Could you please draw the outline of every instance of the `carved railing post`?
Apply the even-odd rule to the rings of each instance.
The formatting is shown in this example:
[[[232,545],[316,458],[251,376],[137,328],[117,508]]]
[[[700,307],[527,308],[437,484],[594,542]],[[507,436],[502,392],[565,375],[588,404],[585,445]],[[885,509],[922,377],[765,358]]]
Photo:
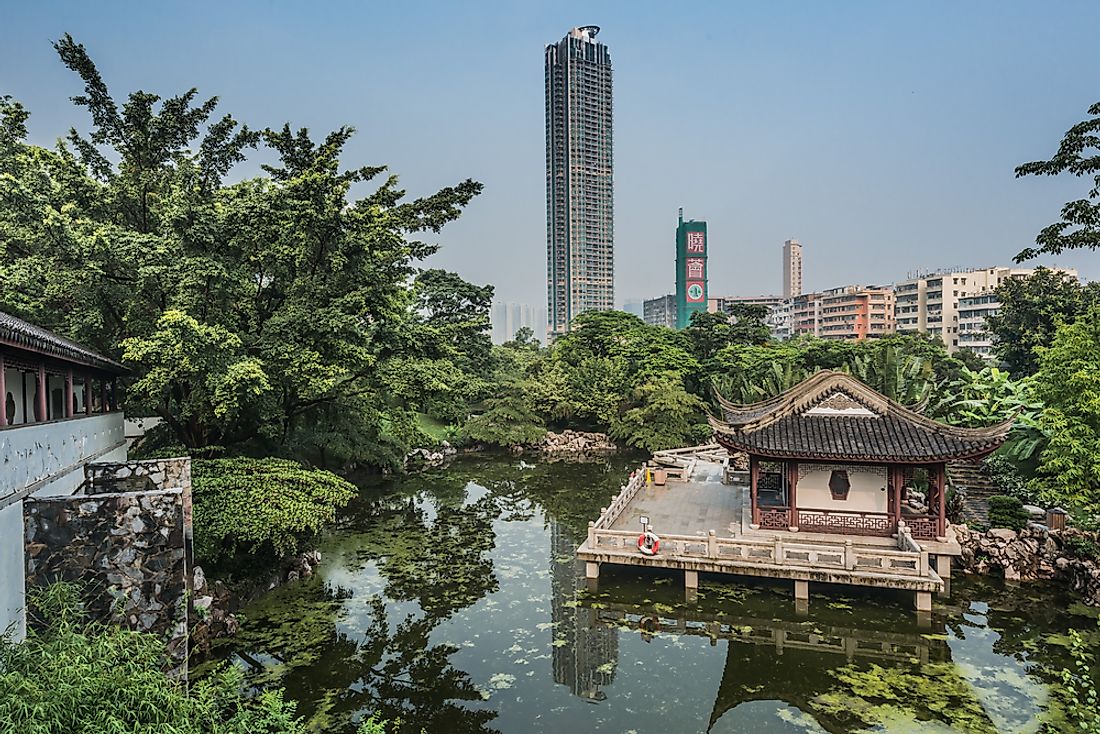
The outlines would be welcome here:
[[[709,530],[707,539],[708,557],[712,559],[717,558],[717,543],[716,530]]]

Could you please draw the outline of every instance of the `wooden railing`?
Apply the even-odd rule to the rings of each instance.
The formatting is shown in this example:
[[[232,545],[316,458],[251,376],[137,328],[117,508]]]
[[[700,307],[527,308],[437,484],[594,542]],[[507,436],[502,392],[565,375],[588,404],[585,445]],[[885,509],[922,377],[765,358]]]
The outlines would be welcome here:
[[[798,509],[798,529],[812,532],[828,532],[846,534],[889,536],[895,532],[894,518],[885,513],[853,511],[838,511],[819,509]]]
[[[693,559],[821,570],[833,570],[924,577],[929,575],[928,553],[924,551],[896,550],[881,547],[856,545],[850,540],[836,542],[818,541],[806,542],[778,536],[771,539],[722,538],[711,531],[705,535],[661,535],[660,555],[682,560]],[[636,553],[639,532],[598,528],[592,523],[589,528],[587,545],[590,552],[607,551]]]

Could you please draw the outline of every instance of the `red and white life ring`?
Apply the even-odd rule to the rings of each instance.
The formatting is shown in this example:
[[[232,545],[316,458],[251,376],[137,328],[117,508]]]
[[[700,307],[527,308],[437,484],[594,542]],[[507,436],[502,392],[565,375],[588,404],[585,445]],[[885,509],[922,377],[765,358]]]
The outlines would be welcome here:
[[[654,556],[659,552],[660,538],[654,533],[648,530],[638,538],[638,549],[643,555]]]

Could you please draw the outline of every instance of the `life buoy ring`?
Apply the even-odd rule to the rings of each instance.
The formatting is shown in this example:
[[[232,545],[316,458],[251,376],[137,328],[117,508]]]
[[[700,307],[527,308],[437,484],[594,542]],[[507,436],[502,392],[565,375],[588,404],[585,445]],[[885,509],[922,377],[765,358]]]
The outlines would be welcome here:
[[[648,530],[638,537],[638,549],[643,555],[654,556],[658,554],[660,541],[659,537],[654,533]]]
[[[659,628],[659,621],[656,617],[648,616],[646,617],[642,617],[639,621],[639,629],[644,633],[655,634]]]

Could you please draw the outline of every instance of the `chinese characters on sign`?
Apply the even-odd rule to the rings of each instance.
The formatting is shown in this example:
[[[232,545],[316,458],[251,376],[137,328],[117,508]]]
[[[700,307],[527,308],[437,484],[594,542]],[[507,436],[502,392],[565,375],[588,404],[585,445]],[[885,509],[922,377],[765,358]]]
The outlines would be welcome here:
[[[701,258],[688,258],[686,261],[686,277],[689,279],[704,279],[704,274],[705,260]]]
[[[686,232],[687,242],[686,252],[690,254],[705,254],[705,232]]]

